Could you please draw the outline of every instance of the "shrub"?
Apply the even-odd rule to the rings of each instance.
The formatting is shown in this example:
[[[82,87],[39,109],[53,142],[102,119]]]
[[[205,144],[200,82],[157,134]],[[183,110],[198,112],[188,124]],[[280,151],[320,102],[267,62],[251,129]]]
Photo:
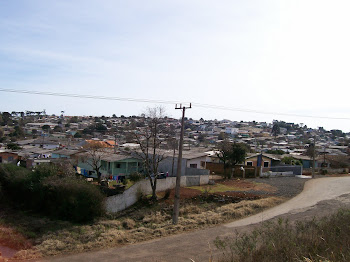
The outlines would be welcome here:
[[[58,166],[48,166],[44,165],[31,172],[26,169],[12,165],[0,165],[0,181],[3,185],[2,190],[6,192],[6,196],[16,204],[21,206],[22,208],[31,210],[45,214],[55,218],[80,222],[90,221],[103,213],[104,196],[95,185],[89,183],[81,178],[64,173]]]
[[[133,229],[135,226],[135,221],[132,219],[128,218],[124,220],[122,224],[125,229]]]
[[[166,189],[165,192],[163,199],[165,200],[169,199],[171,193],[171,189]]]
[[[129,180],[133,182],[137,182],[143,179],[143,177],[140,173],[136,172],[132,173],[131,173],[129,177]]]
[[[70,220],[77,222],[84,222],[89,221],[96,217],[102,215],[104,209],[103,204],[104,197],[96,186],[89,183],[82,179],[71,177],[60,178],[58,177],[48,177],[43,183],[47,193],[46,205],[50,215],[61,219]]]

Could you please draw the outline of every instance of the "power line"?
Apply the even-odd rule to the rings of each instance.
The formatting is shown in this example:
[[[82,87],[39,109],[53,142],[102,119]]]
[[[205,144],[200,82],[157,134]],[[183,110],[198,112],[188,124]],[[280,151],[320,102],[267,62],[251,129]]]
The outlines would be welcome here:
[[[180,101],[163,100],[143,99],[134,98],[112,97],[78,94],[72,94],[51,92],[24,90],[8,89],[0,88],[0,92],[19,93],[24,94],[39,95],[43,95],[61,97],[68,97],[75,98],[90,99],[107,100],[116,101],[137,102],[163,104],[167,104],[171,105],[178,104]],[[191,104],[195,107],[214,109],[229,111],[241,112],[268,115],[274,115],[287,116],[309,118],[313,118],[335,120],[350,120],[350,118],[342,117],[332,117],[309,115],[298,114],[275,112],[263,111],[259,110],[247,109],[230,107],[210,104],[194,103]]]

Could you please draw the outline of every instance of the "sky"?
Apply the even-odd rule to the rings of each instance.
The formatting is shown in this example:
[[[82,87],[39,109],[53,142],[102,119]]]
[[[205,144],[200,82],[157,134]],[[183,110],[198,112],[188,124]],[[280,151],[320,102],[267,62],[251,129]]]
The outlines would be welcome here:
[[[82,115],[140,115],[149,107],[159,106],[153,100],[162,101],[168,116],[181,118],[181,110],[175,110],[175,103],[193,103],[192,109],[186,110],[186,116],[196,119],[227,119],[239,121],[263,121],[282,120],[287,122],[302,123],[314,128],[321,126],[328,130],[339,129],[350,132],[350,33],[350,1],[298,0],[248,0],[244,1],[230,0],[213,1],[205,0],[178,0],[174,1],[158,0],[131,0],[127,1],[109,0],[61,0],[57,1],[35,0],[2,0],[0,4],[0,90],[4,89],[150,100],[150,103],[48,96],[6,92],[0,91],[0,111],[40,111],[45,109],[48,114]]]

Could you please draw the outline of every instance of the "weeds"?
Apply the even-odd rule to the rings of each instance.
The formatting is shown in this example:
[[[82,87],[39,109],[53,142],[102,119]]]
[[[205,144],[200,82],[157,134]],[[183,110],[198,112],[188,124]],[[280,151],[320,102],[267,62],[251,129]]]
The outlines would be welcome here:
[[[215,244],[218,249],[222,251],[222,255],[219,262],[238,261],[252,262],[255,261],[343,261],[350,261],[350,227],[349,223],[350,217],[350,210],[340,210],[338,213],[330,217],[304,222],[299,222],[293,225],[287,220],[279,220],[273,223],[266,222],[260,229],[254,231],[250,234],[236,235],[235,238],[216,239]]]

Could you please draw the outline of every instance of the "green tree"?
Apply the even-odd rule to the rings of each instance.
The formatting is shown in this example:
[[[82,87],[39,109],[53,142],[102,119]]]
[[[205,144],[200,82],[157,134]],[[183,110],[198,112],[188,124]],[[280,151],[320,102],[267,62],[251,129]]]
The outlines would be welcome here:
[[[23,127],[22,129],[20,126],[15,126],[14,131],[11,135],[11,136],[19,138],[22,137],[24,137],[25,134],[24,133]]]
[[[272,128],[272,131],[271,132],[275,138],[280,134],[280,128],[278,124],[276,123],[275,123]]]
[[[51,129],[49,125],[43,125],[42,128],[42,130],[46,131],[46,132],[50,130]]]
[[[63,131],[61,126],[55,126],[53,130],[55,132],[62,132]]]
[[[219,146],[219,150],[216,155],[223,164],[224,172],[224,178],[230,178],[230,176],[231,175],[227,174],[227,168],[231,167],[230,166],[230,156],[232,152],[232,144],[227,140],[225,140],[221,142]]]
[[[8,112],[3,112],[2,115],[2,125],[4,126],[10,124],[11,116],[12,115]]]
[[[231,172],[227,173],[227,168],[232,167],[236,165],[244,162],[246,156],[247,148],[245,144],[239,143],[231,143],[226,140],[224,140],[220,145],[219,149],[219,153],[217,153],[217,155],[220,160],[224,165],[224,178],[231,178],[232,175]]]
[[[18,150],[22,148],[18,145],[19,144],[14,143],[8,143],[7,146],[8,149],[11,150]]]
[[[232,146],[232,152],[230,156],[230,162],[232,166],[239,164],[244,162],[246,156],[247,148],[245,145],[246,144],[238,143],[234,143]]]

